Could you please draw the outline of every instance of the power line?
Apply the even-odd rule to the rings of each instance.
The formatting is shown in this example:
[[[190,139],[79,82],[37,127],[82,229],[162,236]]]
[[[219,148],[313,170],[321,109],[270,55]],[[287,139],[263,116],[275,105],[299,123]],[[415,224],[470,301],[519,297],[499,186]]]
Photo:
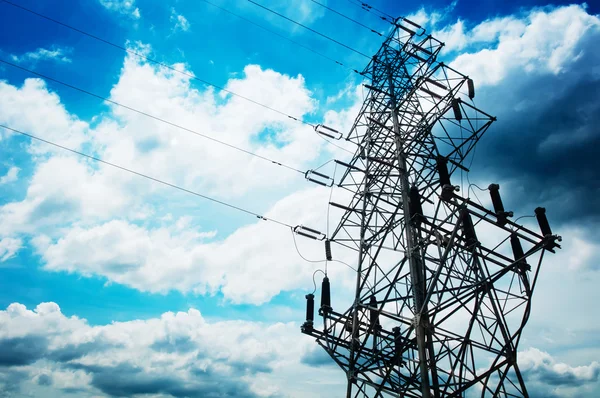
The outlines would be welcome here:
[[[5,3],[30,13],[39,17],[50,21],[99,41],[124,51],[147,61],[181,74],[228,93],[287,117],[300,123],[316,128],[316,125],[305,121],[298,117],[293,116],[239,94],[207,81],[199,78],[194,75],[170,66],[152,58],[109,41],[52,18],[17,4],[11,2],[7,0],[0,0]],[[305,172],[284,165],[279,162],[271,161],[275,164],[303,173]],[[320,138],[332,145],[341,148],[340,146],[333,143],[319,135]],[[362,74],[358,70],[350,69],[355,73]],[[244,152],[251,153],[245,150],[239,149]],[[217,142],[219,140],[208,138]],[[224,144],[232,147],[230,144]],[[188,131],[189,129],[182,128]],[[58,83],[62,83],[55,80]],[[254,155],[260,157],[260,155]],[[13,66],[20,67],[15,65]],[[78,89],[73,87],[71,88]],[[192,131],[190,132],[197,133]]]
[[[359,7],[368,12],[371,12],[371,10],[375,11],[380,14],[379,18],[383,20],[393,24],[395,20],[395,18],[391,15],[372,6],[367,3],[361,1],[355,0],[346,0],[350,3],[358,7]]]
[[[381,33],[358,21],[350,17],[349,17],[342,13],[320,2],[315,0],[310,0],[314,3],[340,16],[366,29],[371,31],[379,36],[383,36]]]
[[[287,41],[305,49],[336,64],[345,68],[353,72],[361,74],[357,70],[350,67],[335,59],[330,57],[299,42],[289,38],[265,26],[255,22],[247,18],[225,8],[211,2],[207,0],[200,0],[212,6],[221,10],[238,18],[258,27]]]
[[[372,10],[378,13],[380,19],[388,22],[394,26],[398,26],[398,21],[402,20],[403,21],[423,31],[419,35],[425,34],[425,28],[418,24],[404,17],[395,17],[367,3],[357,0],[346,0],[350,3],[362,9],[367,12],[371,12]]]
[[[176,189],[216,203],[257,217],[258,218],[266,221],[270,221],[289,228],[293,228],[291,225],[274,219],[265,217],[257,213],[240,207],[196,192],[142,173],[101,159],[67,147],[22,131],[0,124],[2,128],[45,143],[95,161],[130,173]]]
[[[69,88],[93,97],[107,102],[123,108],[139,114],[168,125],[196,135],[209,140],[263,160],[271,163],[299,173],[304,175],[306,172],[285,164],[247,150],[217,139],[210,136],[185,127],[167,120],[139,110],[135,108],[125,105],[110,99],[91,92],[73,85],[23,67],[7,61],[0,58],[0,62],[13,67],[27,72],[45,79],[62,85]]]
[[[168,65],[155,59],[102,38],[55,19],[42,14],[20,5],[11,2],[7,0],[0,0],[5,3],[57,24],[101,42],[121,50],[152,63],[189,77],[211,87],[218,89],[272,111],[296,121],[310,126],[315,128],[315,125],[305,121],[300,117],[295,117],[286,113],[242,95],[229,90],[225,88],[198,77],[193,74],[187,72]]]
[[[365,54],[329,36],[315,30],[282,14],[275,11],[267,7],[252,0],[246,0],[249,2],[257,6],[286,20],[304,28],[318,35],[339,45],[362,56],[366,58],[371,59],[372,57]],[[3,0],[1,1],[7,1]]]

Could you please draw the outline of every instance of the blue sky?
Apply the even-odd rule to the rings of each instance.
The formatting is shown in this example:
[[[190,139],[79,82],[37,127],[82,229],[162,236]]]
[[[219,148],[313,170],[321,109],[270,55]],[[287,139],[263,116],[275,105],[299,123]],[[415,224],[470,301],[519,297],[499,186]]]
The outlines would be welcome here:
[[[281,226],[71,155],[4,130],[0,134],[0,343],[8,352],[0,355],[0,390],[11,396],[205,396],[207,391],[253,396],[334,396],[344,389],[343,374],[333,366],[310,366],[314,343],[298,332],[304,310],[304,294],[312,288],[311,275],[318,266],[303,261],[297,254],[290,232]],[[476,81],[478,106],[499,118],[478,147],[470,179],[482,185],[497,182],[503,186],[503,198],[518,214],[528,214],[538,205],[546,206],[554,229],[565,237],[564,251],[549,259],[538,285],[530,324],[523,341],[521,359],[535,396],[597,396],[600,391],[600,326],[597,308],[600,252],[597,145],[599,141],[600,57],[595,47],[600,36],[599,4],[523,1],[440,2],[416,3],[373,0],[372,5],[390,14],[408,16],[447,44],[441,58]],[[244,1],[123,0],[57,1],[13,0],[23,6],[311,123],[324,123],[347,132],[362,102],[361,81],[355,73],[210,4],[217,5],[360,71],[368,59]],[[325,231],[328,190],[308,183],[297,173],[203,139],[0,62],[0,122],[4,124],[294,225],[303,223]],[[320,140],[310,127],[132,55],[0,1],[0,59],[62,81],[305,171],[349,154]],[[381,37],[306,0],[283,2],[263,0],[264,4],[368,55],[380,46]],[[329,0],[325,4],[383,33],[389,25],[347,0]],[[341,264],[330,266],[334,291],[342,301],[352,285],[352,273]],[[310,259],[322,259],[322,247],[299,239],[299,250]],[[357,261],[349,254],[339,253],[348,263]],[[331,162],[322,169],[334,173]],[[333,193],[343,203],[343,193]]]

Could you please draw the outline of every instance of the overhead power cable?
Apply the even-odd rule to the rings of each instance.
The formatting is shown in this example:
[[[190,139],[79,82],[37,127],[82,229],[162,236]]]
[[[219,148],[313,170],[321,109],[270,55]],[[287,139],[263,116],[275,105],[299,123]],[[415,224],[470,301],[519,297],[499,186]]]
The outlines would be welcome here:
[[[294,44],[307,50],[323,58],[328,60],[353,72],[361,74],[357,70],[352,68],[333,58],[332,58],[325,54],[303,44],[299,42],[289,38],[265,26],[255,22],[249,19],[234,12],[207,0],[200,0],[229,14],[260,28],[289,42]]]
[[[0,63],[2,63],[29,73],[47,80],[51,81],[93,97],[123,108],[152,119],[168,125],[190,133],[236,150],[263,160],[275,165],[280,166],[299,173],[305,175],[306,172],[285,164],[247,150],[220,140],[210,136],[185,127],[175,123],[129,106],[123,104],[62,81],[34,71],[24,67],[15,64],[0,58]]]
[[[0,127],[13,132],[50,145],[92,160],[150,180],[210,201],[256,217],[263,220],[272,222],[289,228],[293,228],[290,224],[266,217],[255,212],[246,209],[205,195],[179,186],[145,174],[96,157],[56,143],[2,124],[0,124]]]
[[[282,14],[252,0],[246,0],[249,2],[261,8],[282,18],[288,21],[312,32],[320,36],[341,46],[366,58],[371,59],[372,57],[345,44],[329,36],[315,30]],[[3,0],[1,1],[7,1]]]
[[[379,18],[383,20],[387,21],[393,24],[395,20],[395,18],[391,15],[368,4],[368,3],[357,0],[346,0],[350,3],[354,5],[359,7],[368,12],[371,12],[371,10],[376,11],[380,16]]]
[[[252,103],[301,123],[308,125],[314,128],[314,124],[305,121],[300,117],[295,117],[284,112],[227,89],[223,87],[200,78],[191,73],[181,70],[138,52],[127,48],[82,30],[60,21],[37,12],[30,9],[7,0],[0,0],[5,3],[47,20],[79,33],[98,41],[124,51],[130,54],[175,72],[189,77],[204,84],[215,88]]]
[[[381,33],[362,23],[361,22],[354,19],[320,2],[315,0],[310,0],[314,3],[340,16],[366,29],[371,31],[371,32],[376,34],[379,36],[383,36]]]

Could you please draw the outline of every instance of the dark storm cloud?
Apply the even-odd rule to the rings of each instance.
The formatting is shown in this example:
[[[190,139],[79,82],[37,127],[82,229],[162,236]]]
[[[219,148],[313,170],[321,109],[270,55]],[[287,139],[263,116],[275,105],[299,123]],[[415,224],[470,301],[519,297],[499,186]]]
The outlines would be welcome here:
[[[600,368],[595,368],[590,376],[585,378],[579,377],[572,371],[562,372],[558,372],[548,368],[541,368],[537,373],[537,378],[545,384],[556,386],[580,386],[587,383],[598,381],[598,377],[600,373]]]
[[[173,376],[146,372],[141,368],[128,364],[123,363],[113,367],[92,365],[71,364],[67,366],[73,369],[80,369],[92,374],[92,385],[108,395],[115,397],[123,397],[135,395],[166,394],[175,397],[204,397],[208,398],[229,397],[254,398],[256,395],[250,392],[247,385],[230,377],[209,371],[193,371],[194,377],[192,382]]]
[[[0,366],[18,366],[29,365],[41,359],[47,359],[58,362],[67,362],[81,357],[90,353],[102,351],[114,346],[105,343],[99,340],[78,345],[70,344],[66,346],[52,350],[48,349],[49,341],[45,336],[35,335],[30,335],[22,337],[5,339],[0,340]]]
[[[18,392],[22,381],[32,376],[27,372],[18,368],[44,359],[52,361],[68,369],[83,370],[91,376],[91,385],[108,395],[116,397],[139,395],[166,394],[175,397],[231,397],[252,398],[257,395],[249,391],[247,384],[230,375],[251,375],[271,372],[272,368],[265,363],[221,360],[217,362],[230,367],[231,372],[215,372],[210,369],[205,370],[195,369],[190,370],[193,376],[190,382],[177,374],[150,372],[127,363],[123,363],[115,366],[87,365],[72,362],[88,354],[100,352],[115,346],[107,343],[100,338],[94,341],[78,345],[72,344],[50,351],[48,338],[44,336],[31,335],[23,337],[0,340],[0,391],[13,393]],[[197,348],[189,338],[175,338],[168,340],[162,340],[152,345],[155,350],[165,352],[187,353]],[[45,386],[53,385],[51,375],[43,374],[34,379],[38,385]],[[63,393],[81,394],[81,390],[63,390]],[[187,374],[188,369],[181,369],[181,374]]]
[[[116,345],[98,339],[93,341],[77,345],[70,344],[52,351],[48,355],[48,359],[50,359],[59,362],[67,362],[81,357],[88,354],[95,353],[107,350],[107,349],[117,347]]]
[[[242,374],[270,373],[273,371],[272,367],[266,363],[258,359],[256,362],[229,361],[223,360],[221,361],[217,361],[231,367],[235,373]]]
[[[45,337],[32,335],[23,337],[4,339],[0,340],[0,366],[4,366],[8,367],[13,366],[18,366],[29,365],[44,357],[47,352],[48,341]]]
[[[53,350],[49,350],[49,341],[47,337],[38,335],[28,335],[23,337],[0,339],[0,392],[0,396],[5,396],[1,393],[14,393],[19,391],[21,382],[31,377],[28,371],[20,370],[19,367],[33,364],[38,361],[44,359],[60,363],[64,363],[81,357],[92,352],[100,352],[112,346],[105,344],[100,340],[79,345],[70,344],[66,346]],[[37,377],[36,383],[41,386],[51,386],[53,381],[51,375],[46,374],[42,374]],[[63,390],[66,393],[73,393],[82,392],[79,390],[73,391]]]
[[[66,394],[73,394],[77,396],[78,395],[80,396],[85,393],[89,391],[88,390],[81,388],[70,387],[66,388],[61,388],[60,391]]]
[[[37,382],[37,384],[43,386],[48,386],[52,385],[53,381],[51,376],[47,374],[42,374],[38,377]]]
[[[15,393],[19,392],[21,383],[29,377],[28,372],[7,368],[0,368],[0,397],[13,397]]]
[[[597,383],[600,377],[600,368],[596,361],[584,367],[572,367],[565,364],[559,364],[549,357],[540,359],[534,366],[521,368],[522,375],[525,380],[532,397],[552,397],[562,395],[556,394],[558,388],[576,388]]]
[[[559,372],[543,365],[540,367],[523,371],[522,374],[526,384],[530,398],[548,398],[561,397],[565,396],[564,390],[561,394],[561,388],[577,388],[581,392],[584,385],[591,385],[598,382],[598,370],[594,371],[591,377],[579,377],[570,369],[566,371]],[[584,396],[592,396],[587,394]]]
[[[530,213],[539,205],[547,206],[551,221],[581,221],[591,216],[595,219],[600,219],[600,69],[600,54],[596,49],[600,34],[599,29],[590,29],[573,53],[581,55],[578,59],[557,74],[520,71],[512,73],[503,80],[501,85],[483,88],[477,92],[477,105],[491,114],[498,116],[498,120],[486,134],[478,145],[473,173],[484,179],[493,178],[511,183],[504,187],[503,194],[510,199],[508,205],[521,214]]]

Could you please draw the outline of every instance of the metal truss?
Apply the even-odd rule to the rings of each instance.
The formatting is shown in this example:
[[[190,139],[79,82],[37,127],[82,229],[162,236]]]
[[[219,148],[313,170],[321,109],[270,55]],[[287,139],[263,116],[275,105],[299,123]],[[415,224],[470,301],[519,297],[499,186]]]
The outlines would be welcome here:
[[[511,220],[512,212],[504,211],[497,184],[489,187],[494,209],[490,210],[470,199],[450,182],[468,170],[467,158],[495,118],[474,106],[474,81],[436,59],[444,44],[429,35],[417,34],[417,26],[408,20],[398,20],[393,30],[362,74],[370,81],[368,95],[347,139],[358,146],[350,162],[335,161],[346,169],[338,185],[354,194],[349,204],[329,203],[345,212],[339,224],[328,240],[358,253],[356,289],[353,305],[341,313],[331,307],[328,278],[324,280],[319,312],[323,321],[322,328],[314,325],[314,295],[308,295],[307,319],[301,331],[316,338],[317,342],[345,372],[348,378],[347,397],[461,397],[474,395],[500,397],[524,397],[528,395],[517,361],[517,346],[531,310],[531,299],[544,254],[557,248],[560,237],[552,234],[542,208],[535,209],[542,233],[535,232]]]

